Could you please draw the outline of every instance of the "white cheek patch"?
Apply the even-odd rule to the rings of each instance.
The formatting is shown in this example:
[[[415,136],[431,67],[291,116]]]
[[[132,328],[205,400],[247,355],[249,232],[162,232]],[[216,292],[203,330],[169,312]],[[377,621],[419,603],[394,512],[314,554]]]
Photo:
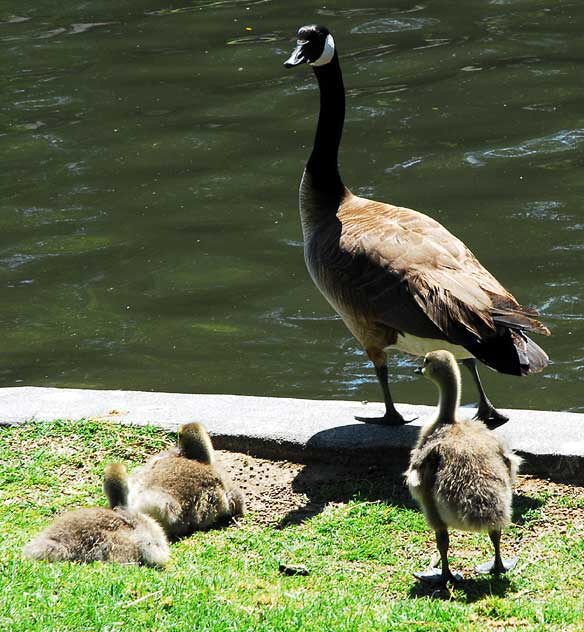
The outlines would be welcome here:
[[[330,33],[326,39],[324,48],[322,53],[320,57],[313,62],[309,62],[310,65],[315,66],[321,66],[330,63],[334,55],[335,49],[334,39]]]

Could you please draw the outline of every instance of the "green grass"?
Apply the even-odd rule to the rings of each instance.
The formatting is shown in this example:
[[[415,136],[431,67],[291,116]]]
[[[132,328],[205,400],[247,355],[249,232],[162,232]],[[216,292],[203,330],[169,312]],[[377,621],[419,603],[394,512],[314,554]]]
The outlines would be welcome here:
[[[172,546],[172,560],[166,570],[95,563],[91,565],[34,563],[21,558],[20,548],[57,513],[68,508],[104,504],[100,481],[105,463],[122,459],[131,467],[174,441],[167,433],[151,428],[132,428],[85,421],[76,423],[30,424],[19,428],[0,428],[0,630],[17,631],[248,631],[399,631],[584,630],[584,515],[582,497],[545,493],[517,498],[516,523],[505,533],[504,546],[519,549],[520,565],[505,579],[480,579],[470,575],[460,588],[434,593],[419,586],[410,573],[426,566],[434,550],[433,537],[419,512],[406,502],[362,502],[356,488],[354,500],[326,510],[298,525],[280,528],[260,526],[251,514],[239,526],[197,534]],[[490,556],[488,538],[474,534],[453,534],[451,564],[466,571]],[[277,572],[280,561],[305,564],[311,570],[308,577],[286,577]],[[556,509],[561,517],[561,529],[555,529]]]

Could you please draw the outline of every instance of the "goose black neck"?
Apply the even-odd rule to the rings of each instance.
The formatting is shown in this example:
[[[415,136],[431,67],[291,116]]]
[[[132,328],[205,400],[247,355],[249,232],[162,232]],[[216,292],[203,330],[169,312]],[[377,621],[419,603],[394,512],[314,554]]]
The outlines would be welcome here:
[[[345,93],[342,74],[336,51],[333,58],[327,65],[313,67],[320,88],[320,111],[313,149],[306,166],[306,171],[310,174],[313,187],[318,190],[343,196],[344,188],[338,169],[338,152],[343,129],[345,113]]]

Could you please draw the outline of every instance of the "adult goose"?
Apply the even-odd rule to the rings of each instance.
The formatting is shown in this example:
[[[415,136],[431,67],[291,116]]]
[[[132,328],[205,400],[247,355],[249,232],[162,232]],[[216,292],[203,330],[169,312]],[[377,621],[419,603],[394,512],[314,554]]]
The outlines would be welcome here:
[[[509,419],[496,410],[487,397],[479,379],[476,358],[498,372],[521,376],[542,370],[548,362],[547,354],[529,338],[525,331],[549,335],[549,330],[535,319],[537,311],[523,306],[482,266],[465,245],[435,220],[416,211],[355,196],[344,186],[338,170],[338,152],[345,116],[345,93],[337,50],[331,33],[323,26],[310,25],[300,28],[296,47],[284,65],[289,68],[305,63],[312,65],[320,90],[320,111],[314,144],[301,181],[299,199],[306,265],[314,282],[363,347],[374,365],[385,401],[385,415],[379,418],[357,418],[363,421],[393,425],[407,423],[395,407],[389,390],[386,351],[394,349],[418,356],[437,349],[448,349],[470,369],[479,394],[477,417],[493,428]]]
[[[410,492],[422,507],[428,524],[434,529],[441,560],[441,571],[435,568],[414,574],[418,579],[443,585],[450,581],[459,581],[460,575],[451,572],[448,562],[449,527],[472,531],[488,531],[496,555],[492,561],[475,567],[478,572],[500,574],[512,569],[518,558],[502,559],[500,548],[501,530],[511,521],[512,503],[512,489],[521,461],[498,437],[481,423],[459,420],[457,415],[460,393],[460,372],[452,354],[446,351],[436,351],[426,354],[423,367],[417,371],[435,383],[439,390],[439,403],[437,416],[422,429],[416,445],[411,454],[409,467],[405,475]]]

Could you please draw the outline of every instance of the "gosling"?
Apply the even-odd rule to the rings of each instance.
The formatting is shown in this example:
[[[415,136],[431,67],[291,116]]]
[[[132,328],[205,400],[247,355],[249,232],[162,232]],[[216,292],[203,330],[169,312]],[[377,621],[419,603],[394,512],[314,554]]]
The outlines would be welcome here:
[[[83,508],[67,512],[58,518],[22,549],[27,558],[52,562],[69,561],[86,563],[96,561],[126,564],[141,564],[149,566],[161,567],[167,564],[170,557],[169,546],[162,528],[150,517],[132,512],[127,509],[128,484],[126,467],[121,464],[110,464],[105,468],[104,490],[108,499],[110,508]]]
[[[145,513],[160,523],[169,538],[176,539],[190,535],[197,530],[204,530],[244,513],[244,499],[240,491],[216,465],[214,452],[210,438],[203,425],[199,423],[188,423],[179,428],[177,446],[151,458],[146,464],[134,471],[130,477],[129,505],[133,510]]]
[[[417,370],[436,384],[439,390],[439,407],[437,417],[422,429],[417,443],[411,454],[410,464],[405,476],[411,495],[422,507],[427,523],[434,529],[441,562],[441,570],[434,568],[413,575],[420,580],[440,585],[462,580],[460,573],[452,573],[448,565],[449,527],[472,531],[488,531],[496,555],[493,561],[476,567],[476,572],[500,574],[512,569],[517,564],[517,558],[502,560],[500,550],[501,531],[511,520],[512,489],[521,461],[499,438],[478,421],[460,421],[457,417],[460,395],[461,378],[457,364],[451,352],[441,350],[428,353],[425,357],[423,367]]]

